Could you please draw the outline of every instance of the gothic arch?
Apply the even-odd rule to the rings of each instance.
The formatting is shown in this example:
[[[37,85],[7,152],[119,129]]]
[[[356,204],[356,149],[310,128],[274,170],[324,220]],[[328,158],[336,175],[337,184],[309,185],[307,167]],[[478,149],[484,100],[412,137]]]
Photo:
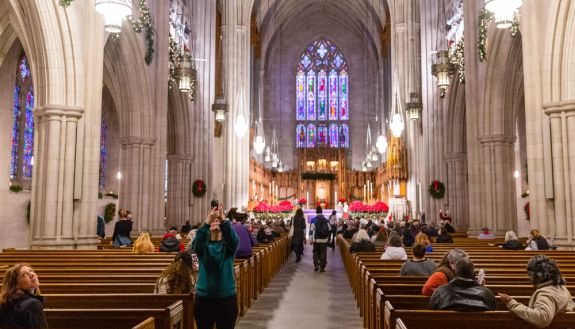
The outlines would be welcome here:
[[[121,134],[122,138],[133,137],[149,137],[155,135],[155,126],[153,122],[154,116],[152,102],[149,73],[141,68],[147,67],[144,61],[143,52],[134,32],[126,31],[121,34],[119,41],[114,41],[109,38],[104,49],[104,84],[108,86],[111,95],[114,100],[119,116]]]

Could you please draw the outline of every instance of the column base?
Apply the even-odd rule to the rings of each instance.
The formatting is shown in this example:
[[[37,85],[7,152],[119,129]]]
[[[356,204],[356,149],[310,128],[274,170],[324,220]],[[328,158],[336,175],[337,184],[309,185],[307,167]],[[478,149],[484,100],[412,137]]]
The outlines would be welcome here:
[[[569,241],[565,239],[566,240],[560,239],[555,239],[553,243],[559,250],[575,250],[575,242],[573,242],[569,243]]]
[[[30,244],[30,249],[58,250],[69,249],[97,249],[97,245],[101,242],[97,237],[86,237],[88,238],[70,239],[62,239],[58,240],[48,239],[42,239],[32,240]]]

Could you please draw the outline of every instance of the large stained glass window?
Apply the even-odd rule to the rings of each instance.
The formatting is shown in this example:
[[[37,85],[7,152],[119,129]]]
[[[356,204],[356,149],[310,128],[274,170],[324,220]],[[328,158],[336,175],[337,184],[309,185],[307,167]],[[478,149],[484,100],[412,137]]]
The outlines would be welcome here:
[[[109,111],[103,111],[101,123],[100,138],[100,157],[99,180],[99,186],[100,190],[104,190],[106,186],[107,159],[107,147],[110,119]]]
[[[12,142],[12,146],[10,168],[10,178],[15,184],[19,184],[25,187],[30,187],[30,181],[32,177],[33,161],[34,127],[34,94],[30,67],[26,56],[23,52],[18,62],[16,81],[13,94],[13,103]]]
[[[296,148],[328,147],[339,148],[349,148],[349,134],[348,125],[342,121],[349,121],[349,89],[348,66],[342,52],[330,41],[323,39],[311,43],[301,55],[296,74]]]

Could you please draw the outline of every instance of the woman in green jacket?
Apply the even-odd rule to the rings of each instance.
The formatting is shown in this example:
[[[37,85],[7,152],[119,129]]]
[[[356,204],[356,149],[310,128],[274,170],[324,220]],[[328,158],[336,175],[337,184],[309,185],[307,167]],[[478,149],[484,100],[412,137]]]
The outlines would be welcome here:
[[[234,328],[238,313],[236,294],[236,286],[234,274],[234,259],[239,244],[239,240],[229,221],[225,219],[220,206],[211,210],[208,215],[204,225],[198,230],[192,244],[192,248],[199,258],[199,276],[196,285],[196,294],[194,308],[197,329],[212,329],[215,322],[217,329],[230,329]]]

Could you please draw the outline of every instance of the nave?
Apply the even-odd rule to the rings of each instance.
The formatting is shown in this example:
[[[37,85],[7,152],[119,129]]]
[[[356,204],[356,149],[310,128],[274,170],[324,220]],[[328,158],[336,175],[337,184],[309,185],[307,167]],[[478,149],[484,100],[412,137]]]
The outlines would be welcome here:
[[[264,329],[268,328],[279,329],[295,328],[302,329],[344,328],[349,329],[363,327],[352,291],[343,264],[339,249],[328,249],[326,273],[313,272],[312,246],[308,244],[301,262],[295,264],[295,255],[291,254],[288,261],[259,298],[249,310],[244,318],[240,318],[237,328],[242,329]]]

